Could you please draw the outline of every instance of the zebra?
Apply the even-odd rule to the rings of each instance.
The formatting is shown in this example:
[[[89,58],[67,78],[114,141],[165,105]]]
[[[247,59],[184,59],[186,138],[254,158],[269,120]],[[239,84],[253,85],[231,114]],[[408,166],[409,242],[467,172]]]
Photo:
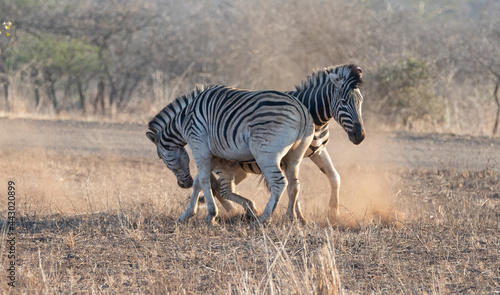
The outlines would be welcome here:
[[[213,169],[217,167],[224,171],[234,171],[239,162],[255,162],[270,186],[271,196],[259,220],[262,224],[269,220],[286,186],[289,197],[288,216],[304,220],[298,200],[299,186],[299,165],[314,136],[314,122],[306,107],[291,95],[276,91],[253,91],[237,89],[219,85],[197,88],[187,95],[180,96],[168,105],[149,122],[146,136],[156,145],[158,155],[177,178],[178,185],[184,188],[194,187],[187,210],[178,218],[178,222],[185,222],[196,213],[199,193],[203,189],[207,205],[206,223],[212,224],[218,212],[212,196],[210,176]],[[190,147],[198,171],[193,181],[189,169],[189,159],[185,146]],[[241,201],[233,198],[236,202]]]
[[[315,72],[304,80],[295,90],[284,92],[295,97],[306,106],[314,121],[314,134],[313,141],[305,153],[305,157],[309,157],[322,172],[328,177],[331,188],[331,195],[329,203],[329,220],[334,223],[340,214],[339,205],[340,175],[334,167],[329,154],[325,148],[329,140],[329,123],[332,118],[340,124],[347,133],[350,141],[357,145],[365,139],[365,133],[363,125],[361,108],[363,100],[360,90],[362,82],[362,69],[354,64],[346,64],[327,68]],[[258,164],[253,161],[239,163],[239,169],[225,170],[218,170],[220,181],[220,195],[226,199],[234,199],[250,211],[255,211],[255,206],[253,202],[235,193],[235,186],[251,173],[260,173]]]

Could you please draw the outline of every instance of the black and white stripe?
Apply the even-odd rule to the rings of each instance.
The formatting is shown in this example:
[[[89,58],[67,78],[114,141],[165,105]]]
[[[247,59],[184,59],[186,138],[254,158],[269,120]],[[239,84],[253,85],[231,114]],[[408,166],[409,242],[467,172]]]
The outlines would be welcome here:
[[[329,216],[332,223],[339,216],[339,198],[340,178],[325,147],[330,138],[329,131],[329,123],[332,118],[340,124],[347,133],[351,141],[355,144],[359,144],[364,140],[365,134],[361,113],[363,98],[359,89],[362,83],[362,69],[355,65],[351,64],[332,67],[316,72],[307,78],[293,91],[285,92],[295,97],[306,106],[314,121],[314,137],[305,155],[311,159],[328,178],[331,186],[330,211]],[[243,171],[236,171],[239,177],[235,179],[236,185],[246,177],[246,173],[261,173],[258,165],[253,161],[238,163]],[[234,183],[224,185],[224,178],[231,178],[225,171],[219,171],[221,178],[221,193],[224,198],[235,193]]]
[[[196,88],[192,93],[178,98],[162,110],[149,124],[148,138],[156,144],[158,155],[175,174],[181,187],[189,187],[193,183],[193,194],[187,210],[178,220],[185,221],[196,212],[198,193],[202,189],[207,199],[208,214],[207,221],[211,223],[217,212],[210,190],[210,172],[217,166],[230,174],[228,181],[232,181],[236,167],[241,162],[255,162],[271,187],[271,197],[265,210],[259,219],[262,223],[269,219],[288,181],[289,188],[289,214],[303,218],[297,203],[298,195],[298,166],[312,140],[314,127],[313,121],[306,107],[295,98],[285,93],[274,91],[249,91],[219,86]],[[189,161],[185,147],[187,143],[190,147],[199,172],[193,182],[189,172]]]
[[[329,140],[329,132],[328,124],[332,118],[339,123],[348,134],[350,139],[353,143],[358,144],[362,142],[365,135],[361,113],[361,107],[363,99],[359,89],[362,83],[362,69],[355,65],[351,64],[332,67],[316,72],[303,81],[300,86],[296,86],[296,90],[285,92],[297,98],[307,107],[313,118],[315,126],[315,135],[312,143],[306,155],[310,156],[315,153],[319,152],[325,147]]]
[[[307,78],[293,91],[285,92],[295,97],[306,106],[313,118],[315,127],[314,136],[313,140],[305,156],[309,157],[322,151],[330,140],[329,128],[329,124],[332,118],[340,124],[347,133],[350,139],[353,143],[358,144],[362,142],[365,136],[361,112],[361,107],[363,99],[359,89],[362,83],[362,70],[356,65],[351,64],[332,67],[316,72]],[[241,168],[247,172],[256,174],[260,173],[258,166],[254,162],[240,163]]]

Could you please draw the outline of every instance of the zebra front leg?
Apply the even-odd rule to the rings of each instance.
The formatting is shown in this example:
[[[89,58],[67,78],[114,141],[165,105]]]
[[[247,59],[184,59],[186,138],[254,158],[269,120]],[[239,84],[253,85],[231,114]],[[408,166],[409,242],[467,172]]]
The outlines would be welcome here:
[[[200,184],[198,180],[198,177],[195,177],[193,184],[193,191],[187,208],[185,212],[180,215],[178,219],[178,222],[182,223],[187,222],[187,220],[191,217],[196,214],[198,207],[198,196],[200,192],[201,189]]]
[[[210,181],[209,177],[206,179],[200,179],[200,182],[202,186],[205,195],[207,206],[207,217],[205,218],[205,222],[209,225],[213,225],[215,222],[215,218],[218,214],[218,211],[217,206],[214,201],[214,200],[210,186]]]
[[[195,161],[198,171],[198,172],[195,178],[199,183],[201,189],[202,189],[205,196],[207,207],[208,212],[205,221],[207,224],[211,225],[214,223],[214,219],[218,213],[217,207],[214,201],[211,186],[210,176],[212,171],[212,161],[211,156],[203,156],[194,154]]]
[[[329,218],[330,222],[335,223],[337,219],[340,215],[339,204],[339,193],[341,182],[340,176],[334,166],[328,153],[326,149],[323,149],[319,154],[315,154],[309,158],[311,159],[322,172],[328,177],[331,187],[331,195],[329,203]]]

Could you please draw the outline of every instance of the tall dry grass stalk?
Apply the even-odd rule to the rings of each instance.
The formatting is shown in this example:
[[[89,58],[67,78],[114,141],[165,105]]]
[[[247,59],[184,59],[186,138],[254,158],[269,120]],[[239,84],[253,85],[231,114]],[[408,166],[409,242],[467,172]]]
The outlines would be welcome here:
[[[323,230],[324,244],[320,247],[310,250],[306,243],[307,233],[296,224],[287,228],[283,227],[277,228],[273,226],[266,227],[259,225],[257,231],[259,233],[258,244],[262,248],[260,252],[265,253],[265,272],[253,275],[236,264],[237,272],[232,274],[228,289],[229,294],[338,294],[341,290],[341,282],[335,259],[335,247],[333,241],[332,228]]]

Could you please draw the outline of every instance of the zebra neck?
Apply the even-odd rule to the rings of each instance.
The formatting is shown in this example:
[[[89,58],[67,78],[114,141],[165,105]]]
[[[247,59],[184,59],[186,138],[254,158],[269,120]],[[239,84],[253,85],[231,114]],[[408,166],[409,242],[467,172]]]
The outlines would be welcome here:
[[[184,147],[187,143],[186,139],[185,139],[182,126],[186,111],[184,109],[178,114],[169,122],[167,124],[163,130],[161,131],[161,135],[160,140],[162,145],[166,147],[175,148],[180,148]]]
[[[327,85],[320,86],[309,88],[294,91],[290,91],[286,92],[300,100],[307,108],[312,116],[316,128],[318,128],[328,124],[330,120],[333,116],[332,110],[333,98],[333,89]]]

